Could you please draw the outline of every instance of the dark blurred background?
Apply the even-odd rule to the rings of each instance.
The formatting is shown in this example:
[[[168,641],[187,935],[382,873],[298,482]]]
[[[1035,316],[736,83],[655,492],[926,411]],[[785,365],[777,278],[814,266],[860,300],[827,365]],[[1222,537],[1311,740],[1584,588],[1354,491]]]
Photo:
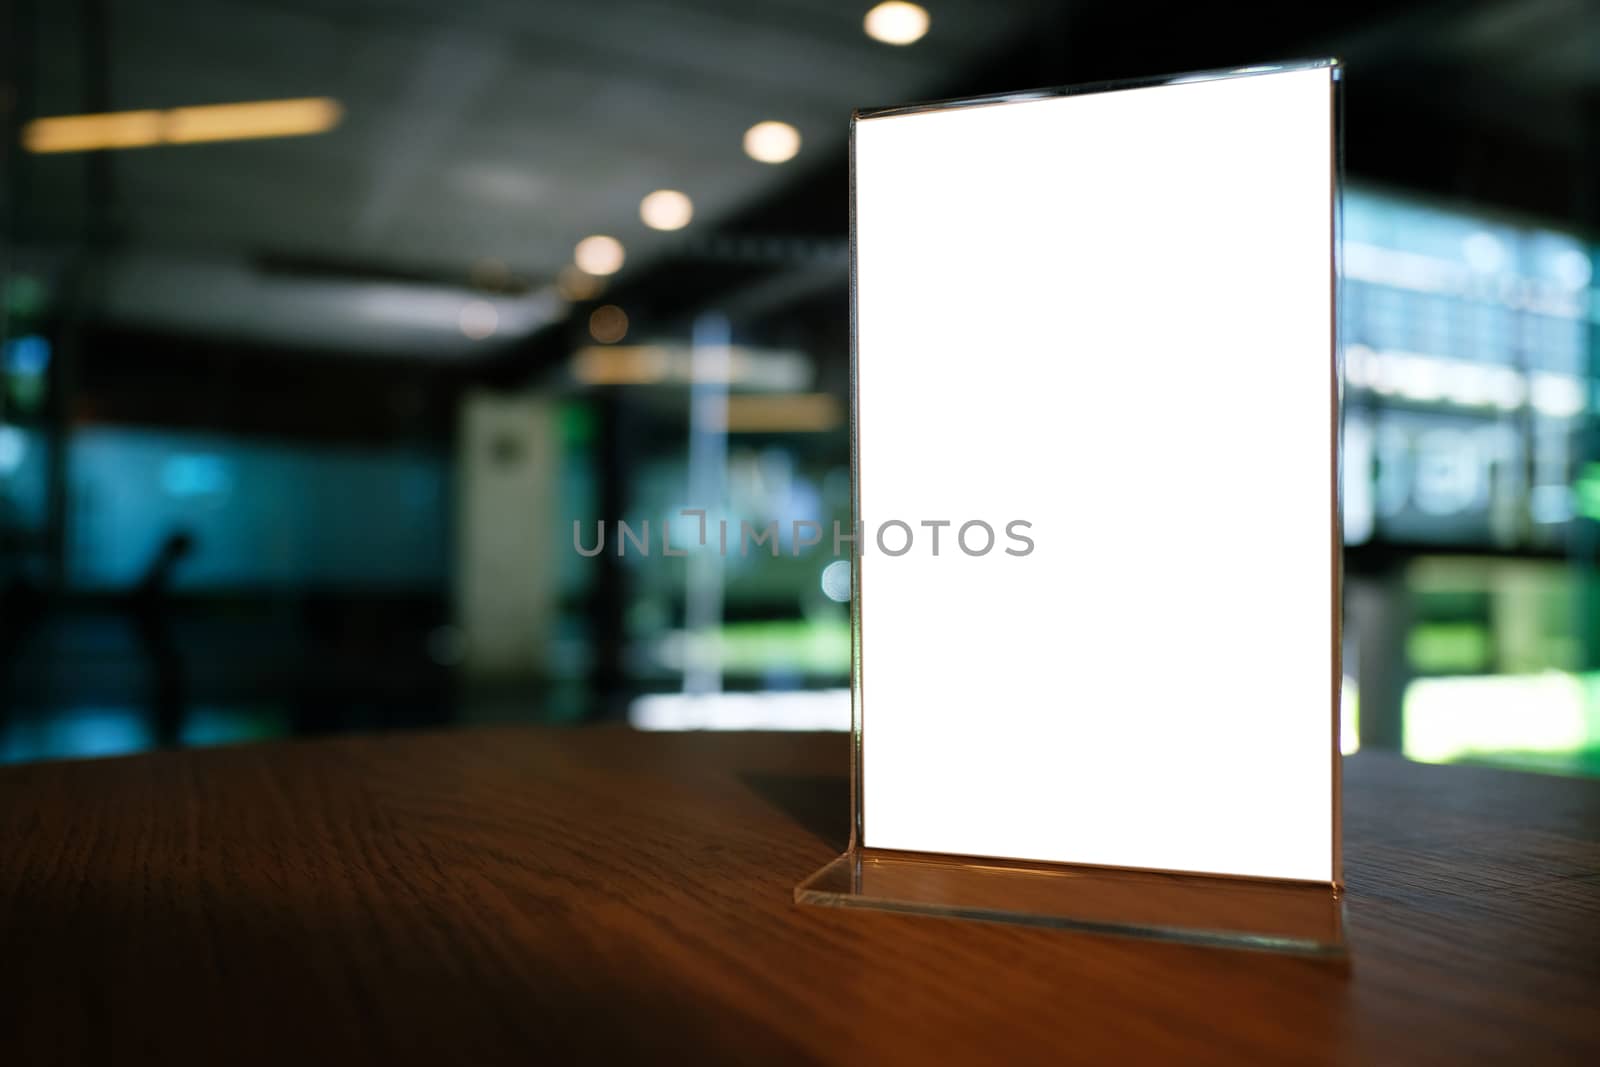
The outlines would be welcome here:
[[[1277,5],[1270,15],[1178,1],[927,0],[918,11],[833,0],[171,0],[12,0],[0,25],[0,237],[0,761],[15,762],[342,731],[492,721],[631,721],[646,728],[847,726],[848,588],[827,544],[796,553],[661,558],[659,520],[689,506],[737,521],[848,520],[848,119],[854,107],[1327,55],[1347,62],[1344,331],[1348,345],[1346,746],[1566,772],[1600,774],[1600,386],[1596,243],[1600,238],[1600,6],[1589,0],[1481,0]],[[574,551],[574,520],[652,521],[652,557]],[[1202,707],[1221,710],[1243,661],[1194,680]],[[1123,396],[1129,432],[1161,433]],[[1132,471],[1159,493],[1163,471]]]

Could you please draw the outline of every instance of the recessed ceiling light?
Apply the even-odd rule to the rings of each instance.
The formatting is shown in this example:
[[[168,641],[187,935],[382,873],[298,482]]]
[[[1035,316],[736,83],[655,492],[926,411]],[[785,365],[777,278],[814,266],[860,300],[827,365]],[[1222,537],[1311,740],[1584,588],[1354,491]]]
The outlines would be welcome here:
[[[497,330],[499,323],[498,312],[493,304],[482,300],[471,300],[462,305],[458,318],[459,329],[463,335],[473,340],[481,340],[492,336]]]
[[[693,204],[688,196],[677,190],[663,189],[650,193],[640,203],[640,217],[646,225],[656,230],[671,231],[683,228],[692,220]]]
[[[594,340],[604,344],[612,344],[625,339],[630,321],[623,309],[615,305],[604,305],[594,310],[589,317],[589,330]]]
[[[622,268],[625,256],[622,244],[614,237],[603,235],[588,236],[578,243],[574,252],[574,261],[579,269],[591,275],[604,276],[613,274]]]
[[[747,130],[743,140],[744,151],[752,158],[763,163],[780,164],[791,159],[798,153],[801,141],[799,132],[795,127],[785,122],[770,120],[758,123]]]
[[[872,8],[865,16],[864,27],[867,34],[880,42],[900,46],[909,45],[922,38],[929,30],[930,20],[928,12],[918,4],[896,0],[888,0]]]

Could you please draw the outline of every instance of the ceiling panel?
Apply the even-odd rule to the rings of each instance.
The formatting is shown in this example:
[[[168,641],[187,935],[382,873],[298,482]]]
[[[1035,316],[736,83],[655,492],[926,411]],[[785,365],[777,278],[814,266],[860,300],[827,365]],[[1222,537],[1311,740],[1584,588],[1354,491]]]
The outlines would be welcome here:
[[[103,105],[113,110],[312,95],[334,96],[345,106],[344,122],[331,133],[307,138],[134,150],[107,156],[104,185],[88,182],[85,156],[33,157],[24,187],[25,238],[37,246],[71,245],[91,217],[147,272],[139,294],[160,295],[150,279],[164,260],[183,278],[195,262],[246,264],[266,254],[283,261],[324,259],[377,275],[396,270],[461,281],[484,258],[498,259],[538,286],[568,263],[575,241],[594,231],[616,234],[628,247],[628,270],[641,269],[677,236],[651,233],[637,220],[638,200],[655,187],[680,188],[694,199],[699,232],[769,191],[811,161],[838,157],[852,108],[919,98],[995,49],[1040,10],[1041,0],[929,0],[934,30],[912,48],[887,47],[864,36],[860,20],[870,4],[806,0],[553,0],[458,0],[452,3],[355,0],[108,0],[104,46],[110,61]],[[35,114],[73,113],[98,107],[85,81],[90,32],[62,7],[40,4]],[[797,162],[776,168],[749,160],[740,149],[744,129],[770,117],[798,126],[805,145]],[[227,306],[201,311],[225,331]],[[245,274],[232,270],[229,292],[243,292]],[[325,316],[337,301],[307,311]],[[252,330],[271,328],[252,315]]]

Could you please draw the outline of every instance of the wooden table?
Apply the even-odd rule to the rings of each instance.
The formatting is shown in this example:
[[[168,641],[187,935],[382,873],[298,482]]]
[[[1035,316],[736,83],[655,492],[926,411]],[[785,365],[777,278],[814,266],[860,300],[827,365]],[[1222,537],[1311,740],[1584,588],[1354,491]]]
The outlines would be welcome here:
[[[0,772],[0,1064],[417,1062],[443,1064],[615,1062],[1145,1062],[1600,1062],[1600,782],[1413,765],[1374,754],[1348,759],[1345,782],[1350,965],[1029,928],[794,906],[791,888],[844,845],[847,817],[845,738],[834,735],[640,735],[613,728],[565,731],[506,729],[361,737],[8,768]]]

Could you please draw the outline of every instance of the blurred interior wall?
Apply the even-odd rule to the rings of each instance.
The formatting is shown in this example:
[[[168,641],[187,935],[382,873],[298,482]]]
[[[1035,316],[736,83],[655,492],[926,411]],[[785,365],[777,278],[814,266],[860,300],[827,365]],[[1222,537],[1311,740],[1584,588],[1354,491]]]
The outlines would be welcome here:
[[[545,654],[552,627],[556,601],[560,523],[553,521],[557,503],[560,441],[555,404],[540,395],[471,391],[462,398],[457,462],[457,530],[454,572],[463,669],[468,680],[493,681],[537,678],[545,672]]]

